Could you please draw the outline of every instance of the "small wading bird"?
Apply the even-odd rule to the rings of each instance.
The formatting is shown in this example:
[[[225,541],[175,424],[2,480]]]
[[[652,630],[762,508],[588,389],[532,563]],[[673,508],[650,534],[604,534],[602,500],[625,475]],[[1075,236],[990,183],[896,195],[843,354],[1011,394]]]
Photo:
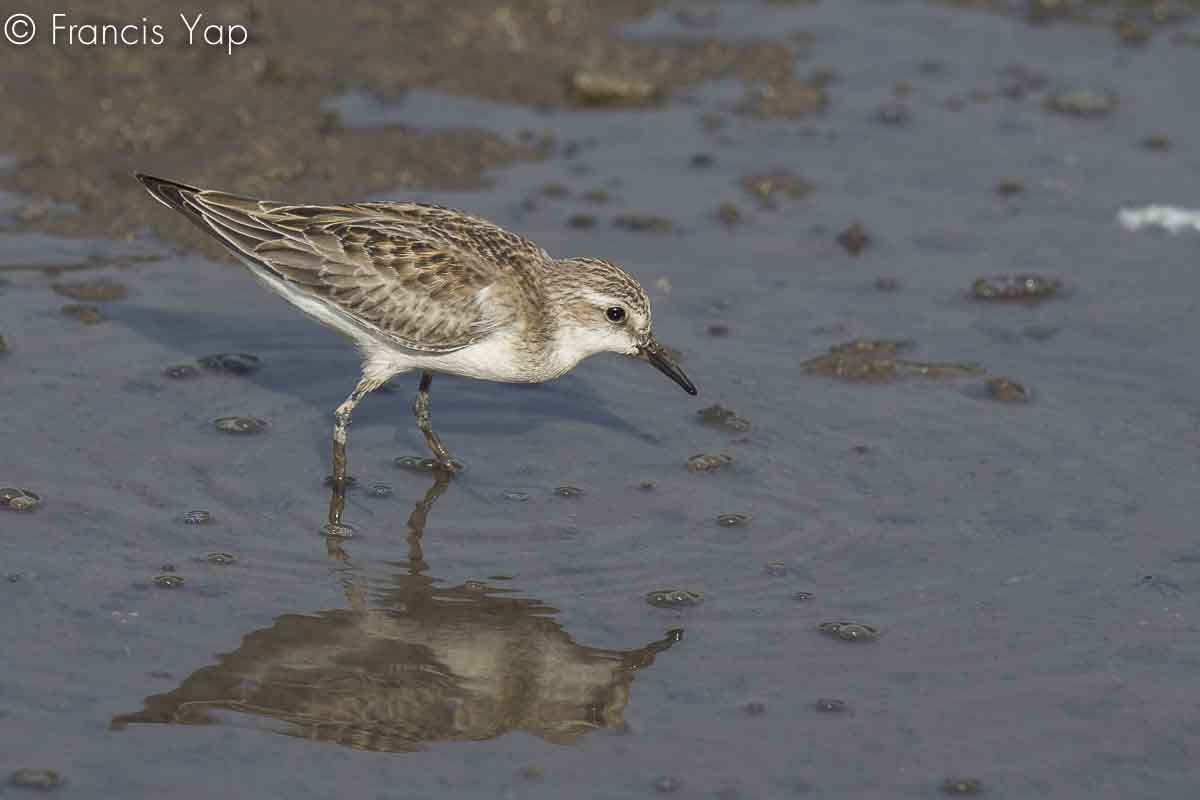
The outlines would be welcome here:
[[[640,284],[618,266],[593,258],[552,259],[541,247],[482,219],[451,209],[414,203],[373,202],[338,205],[283,204],[213,191],[138,173],[136,177],[158,201],[178,211],[227,247],[265,286],[322,323],[351,337],[362,353],[362,376],[350,396],[336,409],[333,442],[334,497],[344,500],[347,430],[353,410],[362,397],[397,374],[418,369],[422,373],[412,412],[439,467],[450,472],[458,468],[430,424],[430,386],[435,371],[500,382],[538,383],[562,376],[584,358],[602,352],[615,352],[648,361],[694,396],[698,390],[653,337],[649,299]],[[330,503],[330,525],[339,527],[342,502]]]

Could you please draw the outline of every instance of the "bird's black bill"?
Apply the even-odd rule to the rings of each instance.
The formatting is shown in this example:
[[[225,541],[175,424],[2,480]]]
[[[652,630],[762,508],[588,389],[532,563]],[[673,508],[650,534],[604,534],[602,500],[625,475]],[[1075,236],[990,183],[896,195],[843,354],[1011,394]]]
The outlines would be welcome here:
[[[647,361],[674,381],[691,395],[698,395],[698,390],[682,370],[665,353],[663,347],[652,339],[648,344],[642,347],[639,353],[639,357]]]

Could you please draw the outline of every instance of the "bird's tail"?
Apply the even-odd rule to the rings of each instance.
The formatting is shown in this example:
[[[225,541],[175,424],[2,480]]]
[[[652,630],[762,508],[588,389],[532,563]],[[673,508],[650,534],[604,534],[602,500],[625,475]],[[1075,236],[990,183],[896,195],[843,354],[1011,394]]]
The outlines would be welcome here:
[[[135,171],[134,176],[140,181],[154,198],[165,205],[183,214],[197,223],[202,222],[201,215],[193,201],[194,196],[202,191],[197,187],[141,173]]]

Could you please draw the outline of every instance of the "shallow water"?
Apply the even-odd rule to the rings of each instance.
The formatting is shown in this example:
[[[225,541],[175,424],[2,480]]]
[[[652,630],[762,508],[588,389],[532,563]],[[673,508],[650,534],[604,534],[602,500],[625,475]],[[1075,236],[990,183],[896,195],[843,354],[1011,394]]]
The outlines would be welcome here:
[[[577,152],[495,173],[488,191],[416,197],[472,210],[533,238],[555,255],[593,254],[628,266],[650,289],[659,339],[677,349],[702,395],[694,400],[642,363],[600,356],[548,386],[502,386],[439,376],[433,387],[434,425],[469,470],[445,487],[392,461],[426,452],[408,410],[415,378],[363,400],[350,433],[349,539],[337,547],[317,535],[326,513],[331,414],[358,376],[352,346],[262,292],[246,273],[147,240],[82,242],[0,230],[0,415],[0,484],[36,491],[42,506],[26,514],[0,509],[4,676],[0,681],[0,770],[47,767],[61,772],[72,795],[526,797],[722,796],[930,797],[947,777],[979,780],[994,797],[1102,798],[1187,795],[1197,787],[1200,552],[1192,525],[1200,382],[1196,236],[1125,232],[1115,221],[1122,205],[1195,205],[1200,113],[1182,99],[1199,51],[1158,38],[1142,49],[1121,48],[1107,27],[1030,27],[1013,19],[914,3],[828,3],[771,8],[713,5],[722,36],[813,35],[812,58],[796,70],[834,69],[829,111],[807,121],[761,120],[735,113],[744,88],[732,81],[702,85],[659,110],[538,112],[420,91],[393,105],[354,92],[324,100],[349,125],[479,126],[516,138],[523,129],[578,143]],[[911,341],[904,359],[975,364],[1025,385],[1029,403],[991,400],[981,377],[849,383],[804,371],[800,364],[856,337]],[[57,311],[65,302],[47,264],[125,283],[129,298],[98,304],[107,321],[84,326]],[[978,302],[969,296],[975,278],[1019,271],[1058,277],[1065,288],[1037,305]],[[1117,91],[1118,109],[1098,120],[1047,112],[1049,93],[1085,88]],[[781,170],[801,176],[815,188],[767,209],[738,185],[744,177]],[[256,371],[169,380],[162,369],[222,351],[258,355]],[[1013,63],[1046,75],[1049,85],[1015,100],[998,94]],[[751,422],[745,433],[703,425],[696,411],[718,402]],[[903,126],[875,120],[897,81],[912,84]],[[670,233],[636,233],[611,224],[623,212],[667,217]],[[869,642],[824,635],[817,625],[850,620],[880,632]],[[256,435],[228,436],[213,421],[236,415],[268,422]],[[633,27],[630,36],[683,32],[666,10]],[[852,258],[834,237],[857,220],[872,242]],[[656,608],[646,595],[669,588],[702,595],[701,602]],[[732,455],[725,467],[697,474],[685,465],[695,453]],[[737,203],[742,223],[719,223],[720,203]],[[1175,143],[1164,153],[1138,145],[1157,132]],[[568,227],[571,214],[594,214],[594,228]],[[1000,182],[1020,181],[1025,191],[999,197]],[[203,508],[211,521],[186,525],[184,515]],[[161,574],[185,579],[174,589],[154,584]]]

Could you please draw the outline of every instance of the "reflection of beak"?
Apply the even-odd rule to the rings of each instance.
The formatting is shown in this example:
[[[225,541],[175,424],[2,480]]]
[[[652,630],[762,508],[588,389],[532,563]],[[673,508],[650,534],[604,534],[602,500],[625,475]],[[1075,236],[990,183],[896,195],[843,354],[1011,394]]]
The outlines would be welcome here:
[[[644,344],[640,346],[636,357],[647,361],[678,384],[687,392],[692,395],[698,395],[698,390],[679,367],[665,354],[663,347],[651,336]]]

